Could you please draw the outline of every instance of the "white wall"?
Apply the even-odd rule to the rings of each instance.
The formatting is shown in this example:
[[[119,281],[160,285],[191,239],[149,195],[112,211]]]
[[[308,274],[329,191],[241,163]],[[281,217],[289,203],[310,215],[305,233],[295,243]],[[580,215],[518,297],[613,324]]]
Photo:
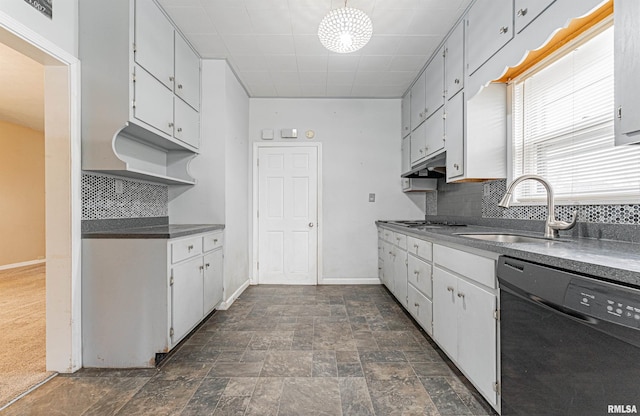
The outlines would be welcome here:
[[[37,33],[75,57],[79,56],[77,53],[78,11],[78,0],[59,0],[53,1],[53,17],[50,19],[32,7],[23,0],[0,0],[0,13],[5,13],[10,17]]]
[[[424,194],[410,196],[402,193],[400,183],[401,164],[400,153],[400,99],[250,99],[250,122],[249,137],[252,142],[260,142],[261,129],[273,129],[279,138],[281,128],[298,128],[298,140],[286,140],[287,143],[312,141],[304,137],[306,130],[314,130],[316,135],[312,140],[322,143],[323,222],[319,227],[322,234],[323,274],[319,283],[352,283],[377,281],[377,234],[375,221],[379,219],[424,219],[425,199]],[[376,193],[376,203],[367,202],[369,193]]]
[[[200,153],[190,164],[190,174],[197,179],[196,185],[191,187],[171,187],[169,193],[169,214],[171,223],[210,223],[225,224],[224,261],[225,291],[225,301],[249,280],[249,243],[248,220],[249,216],[248,165],[248,130],[249,98],[224,60],[202,60],[201,132]]]

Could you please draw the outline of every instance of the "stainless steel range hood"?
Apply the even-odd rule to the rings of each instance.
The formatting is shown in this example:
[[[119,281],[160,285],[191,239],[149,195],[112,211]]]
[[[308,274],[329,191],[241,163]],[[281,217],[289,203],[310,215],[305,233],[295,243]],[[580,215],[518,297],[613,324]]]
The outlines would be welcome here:
[[[444,152],[422,162],[409,171],[401,175],[401,177],[410,178],[441,178],[446,176],[446,155]]]

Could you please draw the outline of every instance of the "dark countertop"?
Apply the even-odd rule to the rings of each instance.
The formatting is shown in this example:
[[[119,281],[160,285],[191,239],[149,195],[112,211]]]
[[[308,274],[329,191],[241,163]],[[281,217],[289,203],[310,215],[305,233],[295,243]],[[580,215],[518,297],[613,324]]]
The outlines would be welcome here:
[[[640,287],[640,244],[636,243],[587,238],[569,237],[564,236],[556,240],[527,243],[509,243],[485,241],[459,236],[458,233],[504,233],[542,237],[542,233],[473,225],[463,226],[448,226],[418,230],[381,221],[376,221],[378,225],[406,234],[433,240],[439,243],[469,247],[512,257],[570,271]]]
[[[82,238],[122,239],[169,239],[224,229],[225,226],[221,224],[164,224],[160,225],[156,225],[126,228],[102,230],[86,231],[82,233]]]

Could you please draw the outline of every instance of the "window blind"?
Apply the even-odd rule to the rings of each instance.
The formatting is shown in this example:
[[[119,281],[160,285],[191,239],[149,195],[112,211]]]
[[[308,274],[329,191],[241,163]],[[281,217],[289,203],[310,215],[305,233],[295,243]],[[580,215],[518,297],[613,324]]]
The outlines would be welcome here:
[[[609,27],[585,42],[568,50],[562,57],[529,74],[517,79],[513,84],[513,178],[525,174],[538,174],[551,181],[557,199],[566,203],[620,203],[640,201],[640,147],[614,147],[614,100],[613,27]],[[535,181],[524,181],[516,190],[515,198],[521,203],[542,202],[547,198],[544,188]]]

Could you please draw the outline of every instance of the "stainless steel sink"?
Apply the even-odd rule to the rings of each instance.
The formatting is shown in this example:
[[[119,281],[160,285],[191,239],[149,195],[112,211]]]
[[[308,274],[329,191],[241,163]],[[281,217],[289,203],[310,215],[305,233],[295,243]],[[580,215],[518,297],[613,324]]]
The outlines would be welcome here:
[[[557,240],[541,237],[537,237],[520,235],[514,234],[492,233],[467,233],[469,234],[461,233],[457,233],[458,236],[482,240],[487,241],[507,243],[544,243],[555,242],[559,240]]]

